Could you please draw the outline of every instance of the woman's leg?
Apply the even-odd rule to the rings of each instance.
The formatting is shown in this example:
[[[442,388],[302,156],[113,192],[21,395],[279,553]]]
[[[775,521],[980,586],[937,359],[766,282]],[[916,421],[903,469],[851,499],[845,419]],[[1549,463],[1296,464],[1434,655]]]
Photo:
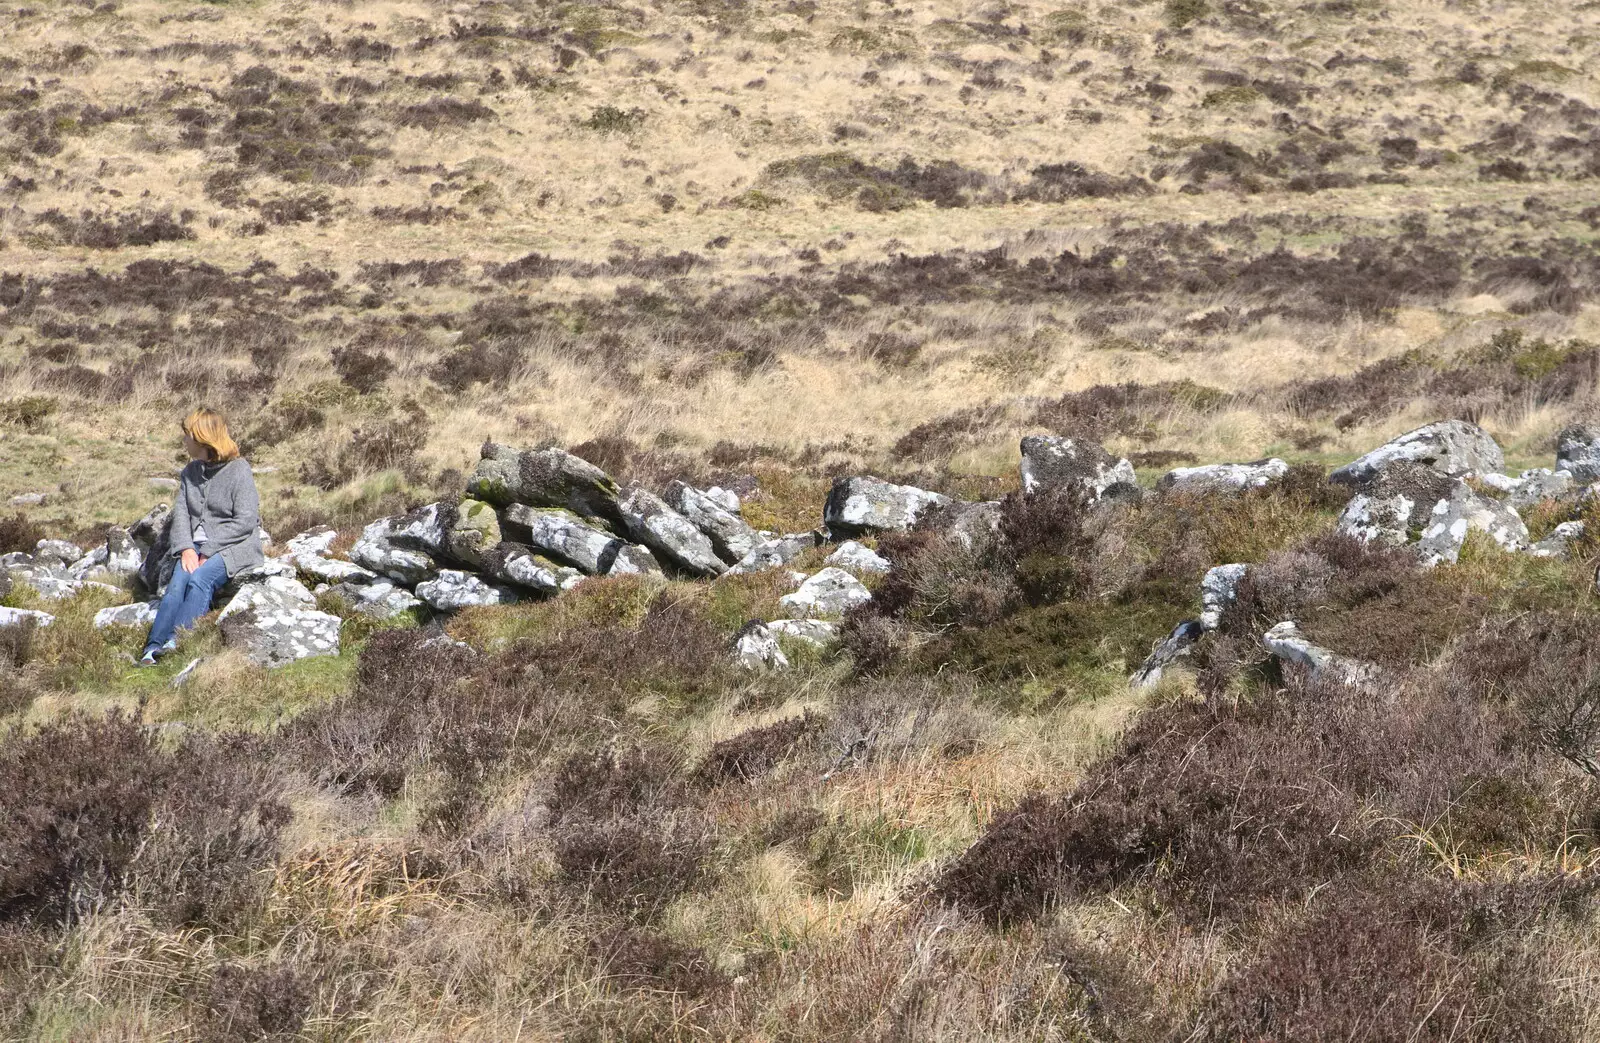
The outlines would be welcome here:
[[[188,589],[193,579],[193,574],[186,572],[181,566],[175,569],[159,605],[145,649],[146,654],[163,646],[173,637]]]
[[[174,629],[187,629],[196,620],[210,611],[215,592],[227,582],[226,564],[221,556],[217,555],[209,559],[190,575],[175,621]]]

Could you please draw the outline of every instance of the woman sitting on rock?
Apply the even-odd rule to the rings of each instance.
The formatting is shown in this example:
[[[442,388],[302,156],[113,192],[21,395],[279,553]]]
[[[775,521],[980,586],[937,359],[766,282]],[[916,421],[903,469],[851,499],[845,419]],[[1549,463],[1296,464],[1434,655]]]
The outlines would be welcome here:
[[[188,627],[210,609],[215,592],[239,571],[264,562],[264,552],[258,536],[259,502],[250,464],[242,458],[222,416],[212,411],[199,408],[182,421],[184,447],[192,459],[183,469],[170,524],[170,553],[180,558],[158,609],[140,665],[153,665],[158,657],[176,648],[175,630]]]

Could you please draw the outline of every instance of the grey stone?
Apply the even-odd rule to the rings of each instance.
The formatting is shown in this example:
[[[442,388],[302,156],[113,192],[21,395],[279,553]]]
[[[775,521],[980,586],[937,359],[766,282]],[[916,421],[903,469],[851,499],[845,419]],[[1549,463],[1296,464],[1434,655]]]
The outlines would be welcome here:
[[[1532,545],[1528,552],[1537,557],[1566,558],[1570,556],[1572,544],[1582,539],[1585,533],[1585,524],[1582,520],[1564,522],[1557,525],[1548,536]]]
[[[755,622],[744,627],[735,639],[733,655],[737,665],[745,669],[755,671],[787,668],[790,662],[780,648],[776,637],[765,624]]]
[[[285,545],[286,552],[291,555],[308,554],[323,556],[330,554],[337,539],[337,531],[327,526],[320,526],[290,538]]]
[[[563,508],[536,508],[521,504],[513,504],[506,509],[507,520],[524,531],[518,533],[536,551],[572,566],[589,575],[605,575],[610,571],[620,551],[627,545],[625,540],[587,523],[577,515]]]
[[[759,543],[760,539],[755,530],[734,512],[727,509],[709,495],[681,481],[674,481],[665,489],[664,502],[686,518],[709,539],[716,554],[729,564],[737,563]]]
[[[434,578],[416,586],[416,595],[433,608],[440,611],[454,611],[462,608],[515,603],[520,598],[508,587],[486,581],[473,574],[457,570],[444,569]]]
[[[88,550],[83,556],[65,566],[72,579],[83,579],[93,575],[109,577],[109,572],[104,568],[109,554],[105,543]]]
[[[1159,682],[1167,668],[1180,659],[1187,657],[1204,633],[1200,622],[1187,620],[1178,624],[1174,630],[1153,649],[1151,653],[1130,678],[1130,684],[1135,688],[1141,689],[1151,687]]]
[[[624,544],[617,552],[615,557],[606,573],[608,576],[631,575],[662,575],[662,569],[654,554],[647,547],[636,544]]]
[[[871,476],[837,478],[832,486],[824,508],[824,524],[834,536],[854,536],[886,531],[902,531],[911,527],[922,512],[931,506],[949,506],[952,502],[949,497],[911,486],[893,484]]]
[[[108,531],[105,547],[105,558],[100,567],[109,575],[119,578],[134,576],[140,569],[147,547],[139,541],[128,528],[114,527]]]
[[[328,591],[341,597],[351,610],[359,614],[378,619],[389,619],[408,611],[422,606],[423,602],[409,591],[387,580],[379,578],[369,582],[343,582],[327,587]]]
[[[475,569],[480,568],[485,554],[503,540],[498,516],[491,505],[483,501],[465,498],[457,504],[448,519],[450,524],[443,534],[443,551],[450,559]]]
[[[101,629],[115,626],[146,627],[153,624],[159,604],[156,600],[109,607],[97,612],[92,623],[95,627]]]
[[[635,483],[627,489],[617,503],[629,533],[635,541],[649,548],[658,558],[693,575],[712,577],[722,574],[728,567],[716,553],[710,540],[684,516],[675,511],[662,500]]]
[[[728,574],[733,575],[755,573],[785,566],[807,550],[819,545],[817,533],[809,532],[773,537],[763,540],[735,565],[728,569]]]
[[[1600,480],[1600,428],[1586,425],[1573,425],[1562,430],[1557,436],[1556,468],[1569,472],[1578,484],[1589,484]]]
[[[301,573],[315,582],[331,584],[358,584],[390,581],[381,579],[379,574],[358,564],[309,552],[292,555],[292,562]]]
[[[858,574],[882,574],[891,571],[891,563],[871,549],[856,541],[852,540],[842,544],[824,560],[826,564],[843,568]]]
[[[367,525],[351,550],[351,556],[354,561],[379,575],[409,586],[424,581],[437,573],[438,569],[431,554],[416,546],[402,546],[397,540],[398,530],[404,526],[402,519],[382,518]]]
[[[1382,472],[1397,464],[1406,463],[1419,464],[1449,477],[1463,477],[1503,472],[1505,456],[1497,443],[1482,429],[1468,422],[1453,419],[1433,423],[1398,436],[1330,474],[1329,481],[1362,489],[1374,482]]]
[[[11,496],[8,504],[13,507],[38,506],[43,504],[47,498],[47,493],[28,493]]]
[[[129,529],[130,535],[138,545],[145,548],[144,557],[134,577],[134,586],[137,591],[150,596],[159,596],[165,589],[173,570],[177,567],[177,560],[170,553],[171,510],[166,503],[157,505]]]
[[[871,600],[871,593],[858,579],[842,569],[829,566],[806,579],[795,592],[781,597],[778,601],[789,618],[839,618],[849,609]]]
[[[704,491],[704,495],[726,511],[736,515],[741,512],[742,504],[740,496],[734,491],[717,486],[713,486]]]
[[[1294,621],[1282,621],[1265,632],[1261,639],[1263,646],[1281,660],[1307,668],[1314,679],[1326,677],[1349,683],[1355,683],[1373,678],[1377,672],[1374,665],[1342,656],[1330,650],[1312,643],[1299,629]]]
[[[583,575],[579,570],[553,561],[525,545],[503,541],[486,556],[485,571],[492,579],[548,595],[554,595],[570,589],[583,579]]]
[[[1250,567],[1247,563],[1231,563],[1210,568],[1202,579],[1201,586],[1202,611],[1199,621],[1201,628],[1208,631],[1218,629],[1223,611],[1236,600],[1238,587]]]
[[[769,621],[766,625],[769,631],[781,637],[788,637],[820,648],[833,644],[839,639],[839,624],[833,621],[810,618],[805,619],[780,619]]]
[[[307,657],[337,655],[342,621],[336,616],[316,610],[314,595],[296,580],[282,575],[273,575],[244,586],[219,613],[218,622],[226,645],[241,649],[252,662],[268,667],[281,666]]]
[[[1176,468],[1167,472],[1157,482],[1157,490],[1163,492],[1233,492],[1262,487],[1288,474],[1289,466],[1283,459],[1272,458],[1251,463],[1226,463]]]
[[[0,555],[0,569],[7,569],[19,567],[28,567],[35,564],[35,558],[31,553],[17,551],[19,552],[10,552]]]
[[[620,529],[623,520],[617,508],[619,492],[616,482],[599,468],[559,448],[521,449],[495,443],[485,443],[480,450],[481,459],[467,484],[468,496],[501,507],[520,502],[531,506],[564,508],[584,518],[599,518]]]
[[[1032,495],[1058,488],[1083,490],[1091,503],[1104,499],[1137,499],[1142,495],[1131,463],[1125,459],[1114,458],[1101,446],[1088,440],[1054,436],[1029,436],[1021,440],[1022,461],[1020,467],[1022,490],[1025,495]]]
[[[1478,495],[1464,482],[1415,463],[1399,462],[1384,468],[1366,489],[1350,499],[1336,527],[1364,541],[1375,540],[1397,546],[1414,544],[1425,565],[1456,561],[1468,532],[1475,529],[1488,533],[1500,546],[1514,551],[1528,545],[1527,528],[1517,514],[1507,504]]]
[[[83,557],[85,552],[77,545],[65,540],[42,539],[37,543],[34,553],[35,559],[65,565],[76,561]]]
[[[1570,472],[1563,470],[1552,471],[1546,468],[1524,470],[1516,478],[1494,473],[1478,476],[1478,480],[1488,487],[1505,494],[1505,500],[1514,510],[1523,511],[1545,500],[1562,498],[1575,491],[1577,486]]]
[[[999,501],[983,501],[974,503],[960,503],[953,507],[954,518],[946,531],[949,538],[957,542],[967,551],[972,551],[976,546],[986,545],[1000,535],[1001,505]]]
[[[40,611],[20,609],[0,606],[0,627],[21,625],[30,622],[37,626],[48,626],[54,623],[55,618],[52,614]]]

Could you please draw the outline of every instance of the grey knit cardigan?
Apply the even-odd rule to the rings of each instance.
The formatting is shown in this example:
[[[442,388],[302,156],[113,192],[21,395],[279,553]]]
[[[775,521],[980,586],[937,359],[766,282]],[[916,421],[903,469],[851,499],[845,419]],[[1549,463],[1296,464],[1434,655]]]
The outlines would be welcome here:
[[[176,557],[189,548],[206,558],[222,555],[229,577],[244,569],[265,562],[264,551],[257,533],[259,522],[259,500],[250,465],[242,457],[221,463],[192,461],[182,470],[180,487],[174,508],[169,551]],[[197,529],[203,532],[204,540],[197,544],[193,536]]]

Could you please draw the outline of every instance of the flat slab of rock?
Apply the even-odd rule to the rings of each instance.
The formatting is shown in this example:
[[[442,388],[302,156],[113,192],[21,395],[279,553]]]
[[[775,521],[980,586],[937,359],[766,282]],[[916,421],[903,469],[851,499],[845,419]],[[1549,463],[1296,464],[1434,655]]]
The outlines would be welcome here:
[[[1419,464],[1451,478],[1504,472],[1504,453],[1488,433],[1468,422],[1453,419],[1433,423],[1398,436],[1330,474],[1329,481],[1357,488],[1369,486],[1384,471],[1397,464],[1406,463]]]
[[[1529,553],[1537,557],[1566,558],[1570,556],[1572,545],[1584,538],[1586,529],[1584,521],[1579,520],[1560,523],[1548,536],[1534,543],[1529,549]]]
[[[408,590],[385,579],[376,578],[369,581],[340,583],[329,586],[328,590],[342,598],[353,612],[373,618],[386,620],[422,606],[423,602]]]
[[[218,617],[225,644],[241,649],[251,661],[266,667],[282,666],[308,657],[338,655],[341,623],[340,617],[314,609],[315,597],[298,581],[282,576],[272,576],[246,586],[228,602]]]
[[[1234,492],[1263,487],[1284,477],[1290,468],[1287,462],[1278,457],[1250,463],[1227,463],[1175,468],[1162,476],[1157,482],[1156,490],[1164,492]]]
[[[1424,565],[1456,561],[1468,533],[1475,529],[1486,533],[1508,551],[1526,548],[1528,532],[1519,515],[1506,504],[1475,493],[1464,481],[1446,476],[1423,465],[1401,462],[1384,469],[1365,491],[1352,498],[1337,522],[1339,529],[1365,541],[1376,540],[1396,546],[1415,545]]]
[[[922,512],[932,505],[947,506],[953,502],[944,495],[915,487],[890,483],[871,476],[837,478],[832,486],[824,508],[824,525],[835,535],[855,536],[887,531],[902,531],[910,528]]]
[[[576,569],[556,562],[536,552],[534,548],[519,544],[503,541],[486,556],[485,572],[493,579],[547,595],[556,595],[575,586],[583,579],[583,573]]]
[[[1251,566],[1243,563],[1231,563],[1213,567],[1206,572],[1201,582],[1202,611],[1198,623],[1204,631],[1216,630],[1219,626],[1223,612],[1236,600],[1239,585]]]
[[[1546,500],[1562,498],[1577,491],[1578,485],[1570,472],[1563,470],[1553,471],[1547,468],[1524,470],[1517,478],[1494,473],[1479,476],[1479,481],[1491,488],[1506,494],[1505,502],[1520,512]]]
[[[496,443],[485,443],[480,450],[481,458],[474,473],[467,482],[467,494],[473,498],[500,507],[519,502],[530,506],[564,508],[582,517],[602,519],[619,527],[623,521],[617,509],[619,490],[616,482],[601,469],[559,448],[523,449]]]
[[[1600,428],[1584,425],[1574,425],[1563,429],[1557,436],[1556,469],[1569,471],[1576,483],[1585,485],[1600,481]]]
[[[99,629],[114,627],[147,627],[153,624],[159,604],[156,600],[109,607],[98,611],[93,620],[93,625]]]
[[[839,618],[848,610],[871,600],[871,592],[854,576],[840,568],[828,567],[804,580],[797,591],[780,597],[779,603],[790,618]]]
[[[826,564],[846,569],[857,574],[885,574],[892,570],[892,565],[888,560],[857,541],[851,540],[842,544],[824,560]]]
[[[1025,495],[1033,495],[1059,488],[1067,488],[1083,491],[1091,503],[1104,499],[1139,499],[1141,492],[1131,461],[1112,457],[1101,445],[1085,439],[1051,436],[1028,436],[1021,440],[1022,461],[1020,467],[1022,490]]]
[[[519,596],[508,587],[486,581],[475,575],[464,571],[444,569],[435,577],[416,586],[416,595],[433,608],[440,611],[455,611],[463,608],[517,603]]]
[[[773,634],[804,642],[820,648],[836,643],[839,638],[840,623],[828,620],[807,618],[805,619],[780,619],[769,621],[766,625]]]
[[[728,575],[737,575],[766,571],[786,566],[806,551],[819,545],[817,533],[809,532],[774,537],[763,540],[736,564],[727,570]]]
[[[737,563],[761,541],[760,536],[751,526],[735,513],[737,506],[730,510],[716,498],[681,481],[674,481],[667,486],[662,500],[686,518],[709,539],[716,554],[729,564]]]
[[[52,614],[36,610],[27,610],[0,606],[0,627],[22,625],[30,622],[37,626],[47,626],[53,624],[55,618]]]
[[[1282,621],[1271,628],[1262,635],[1262,645],[1281,660],[1306,667],[1314,678],[1329,676],[1348,683],[1366,680],[1376,675],[1376,667],[1372,664],[1342,656],[1330,650],[1312,643],[1299,629],[1294,621]]]
[[[522,504],[514,504],[506,509],[507,521],[525,531],[517,532],[537,552],[572,566],[589,575],[607,575],[627,542],[621,538],[586,522],[577,515],[563,508],[533,507]]]
[[[632,539],[650,549],[658,559],[693,575],[714,578],[726,571],[728,566],[717,554],[710,539],[685,517],[674,510],[664,501],[638,484],[630,486],[616,504]]]

